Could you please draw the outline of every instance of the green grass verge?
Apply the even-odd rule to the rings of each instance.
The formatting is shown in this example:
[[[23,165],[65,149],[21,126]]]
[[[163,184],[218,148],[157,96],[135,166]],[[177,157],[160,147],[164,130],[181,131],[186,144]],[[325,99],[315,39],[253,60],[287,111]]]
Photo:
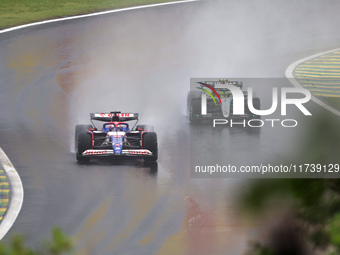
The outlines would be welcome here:
[[[336,97],[324,97],[323,99],[325,100],[328,105],[338,110],[340,110],[340,98]]]
[[[11,27],[28,23],[61,17],[90,13],[98,11],[128,7],[149,4],[175,1],[177,0],[60,0],[56,1],[52,0],[1,0],[0,9],[0,29]]]

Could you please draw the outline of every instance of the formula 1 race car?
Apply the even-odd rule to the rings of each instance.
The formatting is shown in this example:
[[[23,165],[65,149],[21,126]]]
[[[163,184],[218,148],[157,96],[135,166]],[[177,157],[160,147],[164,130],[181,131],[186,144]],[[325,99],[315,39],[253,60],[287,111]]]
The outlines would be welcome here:
[[[259,119],[262,117],[254,114],[249,110],[248,103],[248,96],[246,91],[242,91],[243,83],[240,81],[229,81],[226,79],[221,79],[218,81],[207,81],[197,82],[200,86],[190,90],[187,99],[187,106],[189,121],[192,122],[198,122],[203,120],[220,119],[218,118],[231,119],[244,119],[248,120],[253,119]],[[241,114],[234,114],[234,110],[236,98],[234,94],[238,94],[239,100],[241,98],[244,110]],[[253,107],[258,110],[260,110],[260,99],[256,97],[252,99]]]
[[[75,143],[76,159],[80,162],[88,162],[91,158],[104,156],[111,157],[126,157],[130,156],[142,158],[146,161],[156,161],[158,157],[158,151],[157,136],[151,125],[137,125],[138,119],[138,113],[131,113],[112,112],[108,113],[90,113],[90,118],[92,125],[77,125],[75,129]],[[93,120],[105,122],[99,131],[94,125]],[[131,130],[127,121],[137,120]]]

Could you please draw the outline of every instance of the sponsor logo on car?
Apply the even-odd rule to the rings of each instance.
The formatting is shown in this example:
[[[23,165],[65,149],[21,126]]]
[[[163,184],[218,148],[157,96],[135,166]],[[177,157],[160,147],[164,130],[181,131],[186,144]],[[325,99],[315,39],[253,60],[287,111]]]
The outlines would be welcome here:
[[[152,153],[148,150],[128,150],[126,151],[130,154],[139,155],[152,155]]]
[[[119,113],[115,115],[121,117],[133,117],[134,115],[135,114],[125,113]],[[102,113],[98,115],[101,117],[112,117],[116,114],[113,113]]]
[[[83,154],[84,156],[89,155],[98,155],[107,154],[110,152],[107,150],[86,150]],[[112,153],[112,150],[111,151]]]

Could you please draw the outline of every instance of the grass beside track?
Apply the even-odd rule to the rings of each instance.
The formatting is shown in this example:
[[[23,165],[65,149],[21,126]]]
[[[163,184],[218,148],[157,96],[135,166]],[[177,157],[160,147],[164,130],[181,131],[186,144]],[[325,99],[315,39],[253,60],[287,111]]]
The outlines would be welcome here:
[[[67,16],[71,16],[113,9],[142,5],[175,1],[177,0],[60,0],[56,1],[52,0],[1,0],[0,9],[0,29],[6,28],[33,22]]]
[[[340,110],[340,98],[338,97],[333,98],[329,97],[330,98],[323,98],[326,102],[327,103],[332,107],[338,110]]]

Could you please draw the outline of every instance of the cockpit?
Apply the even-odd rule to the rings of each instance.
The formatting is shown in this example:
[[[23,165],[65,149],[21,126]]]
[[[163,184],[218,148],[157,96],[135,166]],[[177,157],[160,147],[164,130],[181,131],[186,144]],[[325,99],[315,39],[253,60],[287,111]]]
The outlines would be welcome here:
[[[114,131],[118,131],[129,132],[129,127],[128,123],[122,122],[107,122],[109,123],[104,123],[103,126],[102,131],[105,132]]]

